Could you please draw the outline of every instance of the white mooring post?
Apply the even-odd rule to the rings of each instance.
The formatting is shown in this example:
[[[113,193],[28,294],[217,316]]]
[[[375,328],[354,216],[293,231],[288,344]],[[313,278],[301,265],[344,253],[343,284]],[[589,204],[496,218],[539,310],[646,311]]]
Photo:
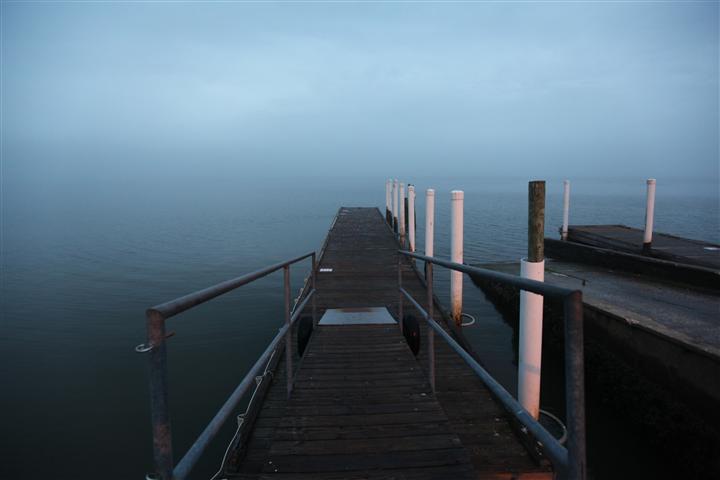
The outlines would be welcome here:
[[[561,232],[561,237],[562,241],[567,240],[568,233],[569,215],[569,207],[570,185],[570,181],[566,179],[563,183],[563,220]]]
[[[389,178],[385,183],[386,189],[386,210],[385,214],[386,222],[392,225],[392,215],[391,211],[392,207],[392,182]]]
[[[408,185],[408,225],[409,249],[411,252],[415,252],[415,187],[412,185]]]
[[[434,253],[434,239],[435,195],[434,189],[427,189],[426,194],[426,207],[425,230],[425,256],[432,257]]]
[[[518,399],[520,403],[536,420],[539,416],[543,320],[543,296],[522,290],[520,294],[519,345],[518,384]],[[544,227],[545,181],[534,181],[529,183],[528,236],[528,257],[521,259],[521,277],[540,281],[544,281]]]
[[[451,262],[463,264],[463,213],[464,191],[454,190],[451,193]],[[463,283],[463,273],[453,270],[451,273],[451,315],[457,326],[461,326],[462,322],[462,305]]]
[[[399,195],[400,195],[398,204],[399,212],[398,221],[401,246],[403,246],[404,248],[405,236],[405,183],[400,183]]]
[[[649,251],[651,247],[653,230],[654,216],[655,193],[656,187],[656,180],[651,178],[647,180],[647,194],[646,209],[645,226],[643,242],[643,251]]]
[[[393,183],[392,206],[393,225],[392,225],[394,233],[397,233],[398,215],[398,202],[399,188],[398,181],[396,178]]]

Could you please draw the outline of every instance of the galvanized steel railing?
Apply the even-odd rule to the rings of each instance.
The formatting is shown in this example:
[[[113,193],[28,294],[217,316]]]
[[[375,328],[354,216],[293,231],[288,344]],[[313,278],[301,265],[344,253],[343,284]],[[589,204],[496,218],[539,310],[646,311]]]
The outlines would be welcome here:
[[[402,326],[403,296],[421,313],[431,328],[428,332],[429,381],[434,391],[435,385],[434,333],[438,333],[467,363],[503,405],[542,445],[545,452],[563,479],[582,480],[586,477],[583,334],[583,315],[582,292],[555,286],[521,277],[442,260],[399,249],[398,266],[399,322]],[[457,271],[509,285],[534,293],[562,300],[564,309],[565,335],[566,422],[568,435],[567,449],[527,412],[513,396],[500,384],[433,319],[433,264]],[[402,260],[403,256],[417,259],[426,262],[427,311],[402,287]]]
[[[303,310],[309,300],[312,299],[313,317],[315,319],[315,300],[316,253],[312,252],[302,256],[235,278],[150,308],[146,311],[147,321],[147,343],[136,346],[136,351],[149,354],[150,387],[154,458],[156,477],[162,480],[186,479],[204,451],[233,412],[242,398],[255,383],[255,378],[262,370],[281,341],[285,339],[288,396],[292,388],[292,342],[289,333],[292,325]],[[167,319],[228,292],[266,276],[280,269],[284,269],[284,291],[285,323],[263,353],[179,462],[174,465],[168,397],[166,338],[165,324]],[[289,273],[290,265],[301,261],[312,257],[312,265],[310,289],[302,301],[298,302],[292,312],[291,308],[290,279]]]

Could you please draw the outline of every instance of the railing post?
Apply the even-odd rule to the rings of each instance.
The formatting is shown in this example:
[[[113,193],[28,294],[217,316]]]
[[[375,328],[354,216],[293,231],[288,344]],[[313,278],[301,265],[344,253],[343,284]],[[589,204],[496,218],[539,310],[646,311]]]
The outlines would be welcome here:
[[[403,295],[401,291],[402,285],[402,254],[398,254],[398,264],[397,262],[398,270],[398,319],[399,329],[402,336],[403,333]]]
[[[565,180],[563,183],[563,221],[561,231],[561,238],[563,241],[567,240],[568,233],[569,219],[569,206],[570,184],[569,180]]]
[[[290,286],[290,269],[288,264],[283,267],[284,277],[284,297],[285,319],[285,324],[289,327],[285,335],[286,374],[287,388],[287,395],[289,399],[292,389],[292,380],[293,376],[292,365],[292,330],[290,326],[290,321],[291,317],[290,312],[291,299]]]
[[[584,384],[583,305],[581,291],[575,291],[566,297],[564,301],[566,398],[568,440],[567,444],[568,456],[568,465],[567,478],[574,480],[584,480],[586,476],[586,452]]]
[[[316,272],[317,268],[316,259],[316,254],[314,251],[312,254],[311,289],[311,291],[314,291],[316,287]],[[317,326],[317,316],[315,295],[313,294],[311,301],[312,308],[313,326]]]
[[[148,344],[151,348],[149,352],[149,371],[154,459],[156,472],[161,480],[168,480],[172,479],[173,461],[172,442],[170,416],[168,401],[167,358],[165,332],[165,320],[160,313],[150,310],[147,314],[147,332]]]
[[[435,360],[434,337],[434,330],[428,323],[427,328],[428,336],[428,373],[429,381],[432,391],[435,392]],[[426,269],[427,301],[427,313],[429,319],[433,319],[434,311],[433,284],[433,264],[427,261],[425,265]]]

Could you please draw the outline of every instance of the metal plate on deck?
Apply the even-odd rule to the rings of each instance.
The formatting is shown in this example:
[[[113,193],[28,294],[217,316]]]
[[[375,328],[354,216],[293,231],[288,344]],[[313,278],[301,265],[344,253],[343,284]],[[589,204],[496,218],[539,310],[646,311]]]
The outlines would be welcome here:
[[[372,324],[395,324],[396,322],[385,307],[361,307],[359,308],[352,308],[330,309],[326,310],[318,325],[349,325]]]

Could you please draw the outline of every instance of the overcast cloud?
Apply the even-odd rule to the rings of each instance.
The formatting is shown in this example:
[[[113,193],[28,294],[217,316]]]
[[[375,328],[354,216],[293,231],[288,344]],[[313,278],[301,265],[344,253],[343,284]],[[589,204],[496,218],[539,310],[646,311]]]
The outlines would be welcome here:
[[[370,4],[310,3],[2,3],[2,89],[3,183],[50,172],[54,175],[157,175],[167,170],[189,173],[210,167],[228,174],[321,173],[376,174],[390,168],[426,175],[614,175],[718,177],[718,2],[597,3],[374,3]]]

